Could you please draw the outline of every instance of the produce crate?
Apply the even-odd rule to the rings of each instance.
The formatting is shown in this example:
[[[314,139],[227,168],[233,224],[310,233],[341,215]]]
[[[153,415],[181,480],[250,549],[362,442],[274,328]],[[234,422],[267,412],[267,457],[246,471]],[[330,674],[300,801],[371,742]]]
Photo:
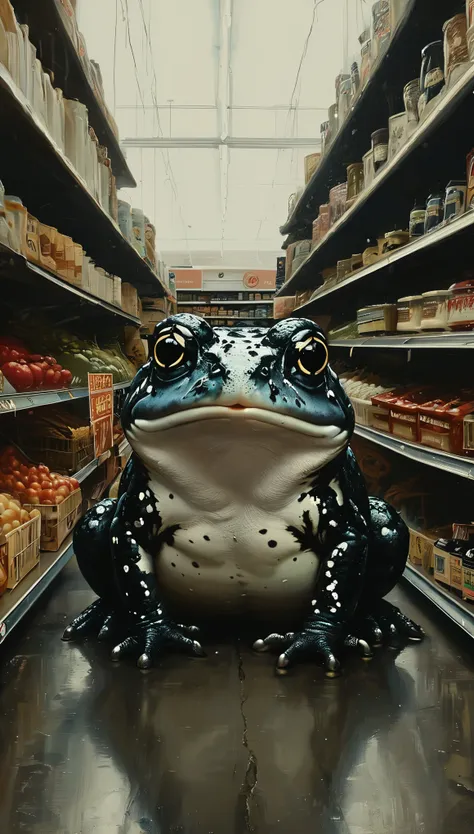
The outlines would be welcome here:
[[[13,589],[39,562],[40,549],[41,521],[40,516],[36,516],[4,536],[0,537],[0,561],[7,576],[6,584],[4,584],[3,589]]]
[[[94,446],[93,437],[89,429],[85,431],[74,431],[74,436],[70,438],[58,438],[47,436],[35,436],[22,439],[22,447],[32,460],[41,461],[47,461],[51,470],[70,475],[78,471],[94,458]]]
[[[41,514],[41,549],[48,551],[56,551],[72,530],[81,514],[82,504],[82,494],[79,488],[66,497],[64,501],[57,505],[24,505],[24,508],[30,511],[33,509],[39,509]]]
[[[367,401],[357,398],[351,398],[351,402],[354,408],[356,423],[363,426],[369,426],[371,425],[370,421],[374,408],[371,401]]]

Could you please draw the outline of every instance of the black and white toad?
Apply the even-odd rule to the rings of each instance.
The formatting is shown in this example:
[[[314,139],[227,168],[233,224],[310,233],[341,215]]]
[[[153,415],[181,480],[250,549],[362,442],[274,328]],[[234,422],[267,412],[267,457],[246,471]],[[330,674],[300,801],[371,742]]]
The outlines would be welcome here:
[[[204,654],[192,623],[198,618],[218,624],[230,619],[244,624],[265,623],[266,631],[254,634],[256,651],[276,646],[280,671],[302,658],[320,658],[329,676],[338,673],[343,646],[356,646],[369,658],[372,646],[396,635],[420,641],[424,632],[384,598],[404,571],[408,547],[408,530],[399,515],[381,500],[370,498],[349,444],[354,427],[353,409],[328,361],[328,347],[322,330],[309,320],[290,319],[278,323],[270,329],[211,328],[203,319],[189,315],[175,315],[159,324],[154,331],[149,361],[136,374],[123,408],[122,423],[133,452],[121,480],[118,500],[104,500],[87,513],[74,533],[75,552],[83,574],[99,598],[66,629],[65,640],[94,635],[115,640],[112,659],[132,654],[142,669],[154,664],[163,651],[175,648],[197,655]]]

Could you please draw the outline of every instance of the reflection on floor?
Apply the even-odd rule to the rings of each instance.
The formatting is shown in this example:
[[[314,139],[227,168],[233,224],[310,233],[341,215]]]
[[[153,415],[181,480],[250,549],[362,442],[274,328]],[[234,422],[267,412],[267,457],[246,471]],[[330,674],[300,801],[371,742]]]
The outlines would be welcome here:
[[[171,656],[152,673],[141,673],[128,665],[111,665],[105,648],[90,644],[80,648],[59,641],[65,622],[88,603],[91,596],[72,562],[27,622],[6,642],[0,655],[0,831],[9,834],[223,834],[406,834],[466,834],[474,829],[474,661],[468,657],[469,647],[446,635],[445,620],[416,610],[416,618],[426,629],[431,639],[397,654],[381,650],[369,665],[352,659],[343,678],[330,682],[314,665],[301,666],[286,678],[274,677],[272,657],[254,655],[246,645],[210,645],[206,661]],[[406,613],[415,616],[415,597],[402,600]]]

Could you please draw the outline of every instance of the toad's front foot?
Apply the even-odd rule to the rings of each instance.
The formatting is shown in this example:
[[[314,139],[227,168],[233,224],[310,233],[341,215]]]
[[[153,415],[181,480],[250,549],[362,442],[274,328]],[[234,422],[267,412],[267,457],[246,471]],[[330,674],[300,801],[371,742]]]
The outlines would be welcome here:
[[[178,625],[167,618],[158,615],[158,618],[149,619],[144,623],[139,623],[132,627],[130,634],[112,650],[112,660],[117,661],[126,656],[131,656],[137,658],[137,666],[142,669],[148,669],[154,665],[162,654],[169,651],[185,652],[194,657],[204,657],[205,653],[200,643],[186,634],[193,635],[199,630],[193,626]]]
[[[96,637],[100,640],[117,639],[123,631],[123,627],[120,622],[120,619],[102,599],[97,599],[72,621],[70,625],[65,629],[62,640],[67,641],[78,641],[92,637]]]
[[[310,623],[301,631],[295,634],[291,633],[284,635],[273,634],[263,640],[258,640],[254,645],[255,650],[264,651],[273,646],[284,648],[277,661],[277,673],[284,674],[289,667],[298,661],[316,659],[322,660],[327,677],[335,677],[340,674],[341,667],[339,655],[345,643],[345,635],[342,627],[328,622],[319,621],[314,623]],[[370,647],[365,640],[361,639],[349,644],[358,648],[363,657],[371,658],[372,654]]]

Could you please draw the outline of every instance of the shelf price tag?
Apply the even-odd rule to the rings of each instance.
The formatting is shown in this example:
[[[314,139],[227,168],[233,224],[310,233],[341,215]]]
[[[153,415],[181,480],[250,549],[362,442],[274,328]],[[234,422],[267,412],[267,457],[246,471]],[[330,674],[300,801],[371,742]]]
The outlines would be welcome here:
[[[112,374],[88,374],[90,418],[93,431],[95,457],[98,458],[113,447],[113,404],[114,400],[113,387],[113,379]]]

